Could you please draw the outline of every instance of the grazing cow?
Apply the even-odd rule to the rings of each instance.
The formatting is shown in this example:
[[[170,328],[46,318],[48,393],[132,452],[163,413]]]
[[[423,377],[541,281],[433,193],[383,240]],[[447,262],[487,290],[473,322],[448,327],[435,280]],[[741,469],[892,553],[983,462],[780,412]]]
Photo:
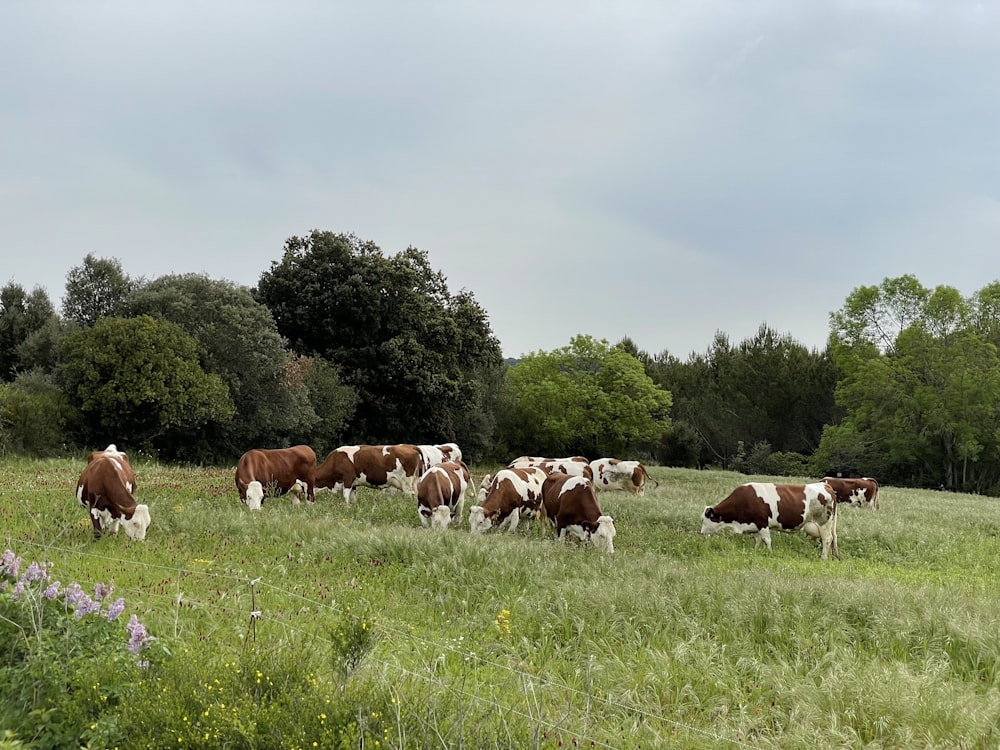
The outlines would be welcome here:
[[[652,481],[656,487],[659,486],[655,479],[651,479],[645,466],[638,461],[627,461],[614,458],[601,458],[589,463],[593,473],[595,487],[598,491],[617,490],[622,490],[634,495],[640,496],[644,495],[647,481]]]
[[[235,474],[235,481],[241,501],[251,510],[260,510],[266,490],[270,490],[278,494],[291,494],[294,504],[298,505],[304,493],[309,503],[315,502],[316,455],[312,448],[303,444],[288,448],[272,449],[252,449],[243,454],[238,462]]]
[[[470,474],[466,464],[458,461],[445,461],[429,468],[420,478],[417,486],[418,515],[423,526],[435,529],[446,529],[453,518],[457,517],[460,523],[466,493],[470,484]]]
[[[462,454],[461,450],[456,443],[444,443],[442,444],[431,445],[425,444],[417,445],[423,460],[423,471],[446,461],[462,461]]]
[[[136,503],[132,494],[135,487],[135,474],[128,460],[127,453],[118,451],[113,443],[104,451],[92,452],[77,484],[76,495],[80,503],[89,510],[93,526],[93,535],[96,540],[105,528],[112,534],[117,534],[120,525],[128,538],[139,541],[144,540],[151,521],[148,505]]]
[[[806,484],[783,484],[752,482],[738,487],[726,498],[715,506],[706,507],[702,516],[701,535],[712,535],[728,527],[735,533],[749,532],[755,534],[755,548],[762,542],[771,550],[771,528],[786,531],[802,530],[811,536],[819,535],[822,540],[821,559],[827,559],[829,553],[840,559],[836,531],[836,503],[833,489],[825,482]]]
[[[515,531],[521,516],[528,517],[541,516],[541,488],[546,476],[545,472],[537,467],[520,469],[502,469],[493,476],[487,488],[481,488],[478,497],[479,504],[470,508],[470,532],[474,534],[482,533],[492,528],[502,528],[505,524],[510,532]]]
[[[846,503],[856,506],[863,506],[875,510],[879,510],[879,484],[874,478],[844,478],[826,477],[822,480],[830,485],[836,495],[838,503]]]
[[[596,495],[593,483],[588,479],[556,472],[548,475],[543,484],[542,490],[544,515],[555,530],[558,539],[564,539],[568,533],[574,535],[582,541],[592,543],[595,548],[604,550],[610,553],[614,552],[613,540],[616,533],[613,518],[602,513]]]
[[[417,496],[417,483],[423,467],[423,462],[419,448],[411,443],[390,445],[365,445],[341,446],[330,453],[316,471],[316,488],[343,492],[345,502],[350,503],[351,491],[359,486],[382,487],[391,487],[413,496]]]
[[[576,456],[564,458],[552,458],[533,456],[521,456],[511,461],[506,468],[528,468],[538,466],[547,463],[556,463],[560,464],[579,463],[589,465],[588,458],[581,456]]]

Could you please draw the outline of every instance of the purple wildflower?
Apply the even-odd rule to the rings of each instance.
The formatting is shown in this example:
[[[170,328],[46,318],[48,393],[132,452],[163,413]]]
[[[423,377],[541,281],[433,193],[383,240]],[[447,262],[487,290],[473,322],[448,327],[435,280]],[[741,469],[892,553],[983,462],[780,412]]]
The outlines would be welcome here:
[[[125,606],[125,601],[123,597],[119,597],[109,608],[106,617],[109,622],[113,621],[119,617],[123,611]]]
[[[38,562],[32,561],[20,578],[21,582],[28,583],[44,580],[48,580],[49,574],[46,567]]]
[[[0,572],[5,573],[13,578],[17,578],[22,560],[22,559],[14,554],[11,550],[7,549],[0,559]]]
[[[143,623],[139,622],[137,616],[133,613],[130,617],[129,621],[126,626],[126,628],[130,635],[129,643],[127,644],[126,648],[133,653],[138,654],[140,649],[149,638]]]
[[[23,581],[18,581],[15,585],[11,590],[10,595],[11,599],[15,600],[19,599],[25,588]]]
[[[48,600],[51,601],[57,598],[61,584],[59,581],[53,581],[43,592],[43,597]]]

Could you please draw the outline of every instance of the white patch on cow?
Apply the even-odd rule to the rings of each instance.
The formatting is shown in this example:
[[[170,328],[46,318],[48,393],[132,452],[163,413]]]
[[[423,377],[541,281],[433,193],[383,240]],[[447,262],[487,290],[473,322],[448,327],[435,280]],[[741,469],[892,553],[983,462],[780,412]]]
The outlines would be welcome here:
[[[613,540],[616,535],[616,530],[612,516],[607,515],[600,515],[597,521],[598,526],[591,536],[591,541],[596,549],[605,551],[610,554],[613,554],[614,550]]]
[[[147,530],[151,522],[148,506],[144,504],[138,504],[131,519],[122,519],[121,522],[127,537],[136,541],[144,541],[145,539]]]
[[[561,498],[563,494],[572,489],[579,486],[584,486],[587,484],[587,480],[581,476],[570,476],[570,478],[564,482],[560,491],[559,496]]]
[[[115,534],[118,530],[118,519],[114,517],[109,510],[101,510],[93,506],[90,510],[91,516],[99,521],[100,528],[103,530],[109,530],[109,533]]]
[[[451,509],[446,505],[441,504],[431,514],[430,525],[432,529],[441,530],[447,529],[452,519]]]
[[[291,497],[293,505],[299,505],[301,497],[306,495],[308,491],[308,486],[306,482],[297,478],[287,492]]]
[[[425,470],[435,466],[445,461],[444,453],[438,446],[422,444],[417,446],[421,454],[422,459],[424,463]]]
[[[514,508],[508,515],[498,526],[498,530],[506,527],[509,532],[513,533],[519,524],[521,508]]]
[[[84,499],[83,495],[84,487],[81,483],[77,488],[76,495],[77,499],[82,505],[87,506],[88,504]]]
[[[470,533],[475,534],[480,534],[489,530],[492,526],[491,520],[486,518],[484,510],[481,505],[477,505],[470,508],[469,522],[470,526]]]
[[[248,485],[246,491],[246,504],[249,510],[260,510],[264,496],[263,484],[257,480],[253,480]]]
[[[757,526],[751,523],[731,522],[720,522],[709,519],[705,514],[712,506],[707,506],[702,515],[701,535],[715,535],[727,529],[736,534],[751,533],[757,534],[759,530]]]

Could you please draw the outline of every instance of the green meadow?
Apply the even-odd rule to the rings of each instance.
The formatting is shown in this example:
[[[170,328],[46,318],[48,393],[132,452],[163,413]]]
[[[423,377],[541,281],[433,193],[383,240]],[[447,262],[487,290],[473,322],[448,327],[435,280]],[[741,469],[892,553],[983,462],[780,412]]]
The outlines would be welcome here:
[[[605,555],[573,541],[558,543],[535,523],[522,522],[516,532],[470,537],[467,522],[440,533],[421,528],[413,497],[362,488],[347,507],[341,496],[322,491],[313,506],[270,497],[256,514],[240,506],[230,468],[182,468],[135,461],[138,501],[149,504],[153,521],[145,543],[110,537],[92,540],[90,520],[73,495],[83,460],[9,461],[0,468],[0,530],[3,547],[27,559],[52,562],[52,577],[90,587],[108,581],[157,640],[140,677],[120,686],[106,674],[91,687],[96,704],[115,702],[113,721],[81,744],[133,747],[278,748],[994,748],[1000,745],[1000,499],[883,486],[880,512],[842,506],[838,525],[841,560],[820,561],[818,543],[799,534],[774,534],[773,551],[755,549],[752,536],[700,537],[700,513],[749,477],[734,473],[650,467],[659,486],[640,497],[604,492],[600,504],[616,521],[615,554]],[[33,746],[24,734],[2,740],[0,747]],[[474,483],[496,466],[473,469]]]

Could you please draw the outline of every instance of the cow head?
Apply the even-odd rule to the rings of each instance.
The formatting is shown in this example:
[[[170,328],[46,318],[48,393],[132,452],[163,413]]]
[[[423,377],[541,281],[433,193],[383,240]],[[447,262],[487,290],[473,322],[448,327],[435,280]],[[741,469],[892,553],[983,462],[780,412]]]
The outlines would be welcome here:
[[[261,508],[264,495],[264,488],[260,481],[255,480],[250,482],[247,486],[245,502],[249,510],[260,510]]]
[[[444,530],[448,528],[452,518],[451,510],[448,506],[443,504],[436,507],[431,514],[430,525],[432,529]]]
[[[308,488],[306,482],[297,478],[287,492],[291,497],[293,504],[298,505],[302,497],[307,496]]]
[[[616,534],[613,518],[607,515],[600,515],[597,520],[597,527],[591,534],[591,541],[595,548],[610,553],[614,552],[613,540]]]
[[[470,522],[470,533],[475,534],[484,533],[492,528],[492,520],[485,515],[484,508],[480,505],[470,507],[469,524]]]
[[[144,541],[147,530],[151,523],[151,519],[148,506],[144,504],[138,504],[131,519],[121,518],[121,524],[128,538],[137,541]]]
[[[723,528],[724,524],[720,515],[713,506],[707,506],[704,510],[702,517],[702,522],[700,534],[705,535],[712,535],[718,533]]]

